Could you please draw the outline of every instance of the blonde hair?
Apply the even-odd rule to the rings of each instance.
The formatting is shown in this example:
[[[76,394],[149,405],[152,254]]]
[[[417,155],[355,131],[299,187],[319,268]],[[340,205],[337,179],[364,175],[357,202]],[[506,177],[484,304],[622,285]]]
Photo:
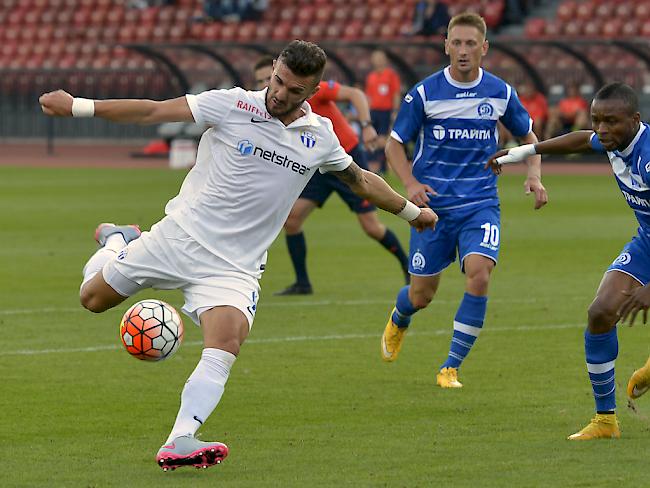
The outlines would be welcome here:
[[[487,28],[484,18],[479,15],[475,13],[462,13],[454,16],[449,22],[447,32],[450,32],[452,28],[458,25],[464,25],[474,27],[482,34],[483,38],[486,38]]]

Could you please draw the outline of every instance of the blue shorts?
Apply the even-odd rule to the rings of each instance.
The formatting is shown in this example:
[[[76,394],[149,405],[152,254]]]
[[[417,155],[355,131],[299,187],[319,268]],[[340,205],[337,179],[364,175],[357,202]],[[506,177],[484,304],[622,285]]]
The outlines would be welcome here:
[[[650,237],[639,227],[637,235],[633,237],[631,241],[625,245],[623,249],[619,255],[608,268],[607,271],[618,270],[631,276],[645,286],[650,280]]]
[[[456,260],[456,255],[460,257],[461,272],[464,272],[463,263],[465,256],[472,254],[477,254],[485,256],[497,263],[500,243],[500,209],[497,203],[486,206],[480,204],[472,209],[441,214],[435,230],[426,230],[420,233],[411,228],[409,273],[413,275],[429,276],[438,274]]]
[[[315,202],[318,207],[322,207],[332,193],[336,192],[353,212],[360,214],[375,211],[376,207],[368,201],[353,193],[349,186],[331,174],[322,174],[317,170],[302,192],[299,198],[311,200]],[[348,152],[357,165],[367,170],[366,152],[359,144]]]
[[[391,125],[392,110],[370,110],[372,124],[378,134],[381,135],[389,134]]]

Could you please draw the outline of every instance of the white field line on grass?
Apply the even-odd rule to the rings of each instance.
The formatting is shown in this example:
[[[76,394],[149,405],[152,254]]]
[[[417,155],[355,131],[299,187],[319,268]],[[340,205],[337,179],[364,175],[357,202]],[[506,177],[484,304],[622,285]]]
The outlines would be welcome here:
[[[374,305],[394,305],[394,301],[375,299],[345,300],[307,300],[303,301],[299,300],[293,301],[262,301],[257,307],[262,308],[303,307],[330,306],[351,306]],[[27,315],[41,313],[88,313],[82,306],[76,307],[56,307],[34,308],[25,308],[0,310],[0,316],[23,315]],[[515,304],[542,303],[542,299],[534,298],[500,298],[489,299],[491,304]],[[441,300],[435,299],[433,303],[444,305],[454,305],[459,303],[459,300]],[[575,301],[587,299],[583,296],[574,296],[572,297],[563,297],[563,300],[570,300]]]
[[[381,331],[371,334],[340,334],[316,336],[293,336],[262,338],[258,339],[252,338],[246,341],[246,344],[265,344],[295,342],[313,342],[358,339],[379,339]],[[0,357],[6,356],[39,355],[67,353],[79,353],[108,351],[122,349],[120,344],[110,344],[91,347],[79,348],[28,349],[24,350],[0,351]],[[483,329],[481,333],[502,332],[539,331],[579,328],[584,328],[586,324],[552,324],[535,326],[529,325],[510,327],[495,327]],[[413,331],[408,335],[425,336],[435,336],[451,334],[453,328],[449,328],[426,331]],[[187,346],[200,346],[203,341],[190,341],[183,344]]]

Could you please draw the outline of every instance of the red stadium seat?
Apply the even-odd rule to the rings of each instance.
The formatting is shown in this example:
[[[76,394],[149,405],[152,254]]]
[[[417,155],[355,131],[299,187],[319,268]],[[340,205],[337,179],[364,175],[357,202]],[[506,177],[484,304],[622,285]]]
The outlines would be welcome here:
[[[256,29],[259,25],[255,22],[242,22],[239,27],[237,32],[237,36],[238,40],[244,42],[248,42],[256,38]]]
[[[545,28],[546,22],[543,18],[532,18],[528,20],[525,26],[525,36],[532,39],[543,37]]]
[[[340,24],[331,24],[327,26],[327,27],[324,34],[324,37],[330,39],[337,39],[341,36],[342,32],[342,28]]]
[[[393,23],[385,23],[380,27],[379,36],[383,39],[391,39],[397,37],[398,31],[397,24]]]
[[[650,2],[644,1],[637,4],[635,8],[634,15],[637,19],[642,20],[647,20],[650,16]]]
[[[602,30],[602,21],[599,19],[593,19],[584,23],[583,30],[583,35],[587,37],[595,38],[599,37]]]
[[[272,32],[271,37],[276,40],[286,40],[289,36],[290,31],[292,26],[290,22],[281,22],[274,27]]]
[[[621,31],[623,22],[619,19],[615,18],[603,24],[602,36],[606,38],[613,39],[617,38]]]
[[[326,25],[322,24],[314,24],[309,26],[307,32],[307,38],[310,40],[318,40],[323,38],[325,33]]]
[[[586,1],[578,4],[575,12],[575,18],[579,19],[584,21],[593,18],[594,6],[593,2]]]
[[[311,6],[304,6],[298,9],[296,19],[298,23],[305,24],[311,23],[315,16],[315,9]]]
[[[282,10],[280,14],[280,20],[284,22],[293,22],[295,18],[297,13],[297,9],[294,7],[287,7],[283,9]]]
[[[623,21],[628,21],[633,14],[634,9],[631,3],[627,2],[623,2],[616,6],[616,16],[620,18]]]
[[[502,1],[493,1],[486,5],[482,13],[485,21],[488,28],[493,28],[499,25],[501,21],[503,14],[504,9],[504,5]]]
[[[361,34],[363,24],[359,21],[354,21],[347,24],[344,28],[342,38],[346,40],[355,40],[359,38]]]
[[[614,12],[614,5],[609,2],[603,2],[596,6],[595,11],[596,16],[604,20],[608,20],[613,16]]]
[[[373,39],[378,36],[379,28],[380,23],[370,22],[364,25],[361,32],[361,37],[365,39]]]
[[[352,11],[351,19],[352,17],[353,21],[356,21],[361,22],[365,21],[368,16],[368,8],[363,5],[355,7]]]
[[[190,25],[190,27],[188,35],[189,38],[195,40],[199,40],[203,38],[204,28],[205,30],[205,23],[195,22]]]
[[[297,39],[301,39],[305,37],[306,35],[307,29],[308,29],[306,25],[301,23],[296,23],[291,27],[290,34],[290,38]]]
[[[554,21],[546,22],[544,32],[544,37],[549,38],[555,38],[559,36],[562,30],[562,26],[560,24],[557,20],[552,20]]]
[[[94,10],[91,14],[90,20],[90,24],[95,26],[99,26],[103,25],[107,18],[107,10],[98,9]]]
[[[222,26],[221,31],[221,39],[225,41],[234,41],[237,37],[237,31],[240,25],[233,23],[227,23]]]
[[[257,24],[254,30],[254,34],[255,38],[259,41],[264,41],[270,38],[272,33],[273,25],[268,22],[262,22]]]
[[[316,11],[315,18],[315,22],[320,23],[325,23],[329,22],[333,15],[334,9],[332,5],[320,5]]]
[[[640,35],[645,38],[649,38],[650,36],[650,22],[649,22],[646,20],[642,25]]]
[[[576,5],[574,1],[569,0],[563,2],[558,6],[556,14],[556,18],[563,21],[567,21],[574,18],[576,9]]]
[[[369,19],[370,23],[377,25],[384,21],[388,16],[388,8],[383,4],[379,4],[371,7],[369,14]]]
[[[202,36],[204,40],[216,40],[220,39],[221,35],[221,24],[215,22],[207,25],[203,30]]]
[[[583,22],[578,19],[577,19],[566,22],[564,25],[563,32],[565,36],[574,38],[582,36],[583,28]]]
[[[621,31],[622,36],[627,37],[636,37],[640,30],[640,25],[638,21],[633,19],[625,21],[624,20]]]

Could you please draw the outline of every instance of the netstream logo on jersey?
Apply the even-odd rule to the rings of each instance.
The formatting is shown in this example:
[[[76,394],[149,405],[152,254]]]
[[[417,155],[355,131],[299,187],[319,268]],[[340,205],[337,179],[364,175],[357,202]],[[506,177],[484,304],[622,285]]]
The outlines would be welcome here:
[[[237,145],[237,149],[242,156],[246,156],[253,155],[258,157],[265,161],[271,162],[277,165],[288,169],[303,176],[309,171],[308,167],[295,161],[291,160],[288,156],[279,154],[274,150],[272,151],[263,149],[259,146],[257,146],[247,139],[238,141]]]
[[[489,129],[467,129],[449,128],[439,125],[434,125],[432,129],[433,136],[437,140],[442,140],[446,138],[453,140],[489,140],[493,138],[493,132]]]

